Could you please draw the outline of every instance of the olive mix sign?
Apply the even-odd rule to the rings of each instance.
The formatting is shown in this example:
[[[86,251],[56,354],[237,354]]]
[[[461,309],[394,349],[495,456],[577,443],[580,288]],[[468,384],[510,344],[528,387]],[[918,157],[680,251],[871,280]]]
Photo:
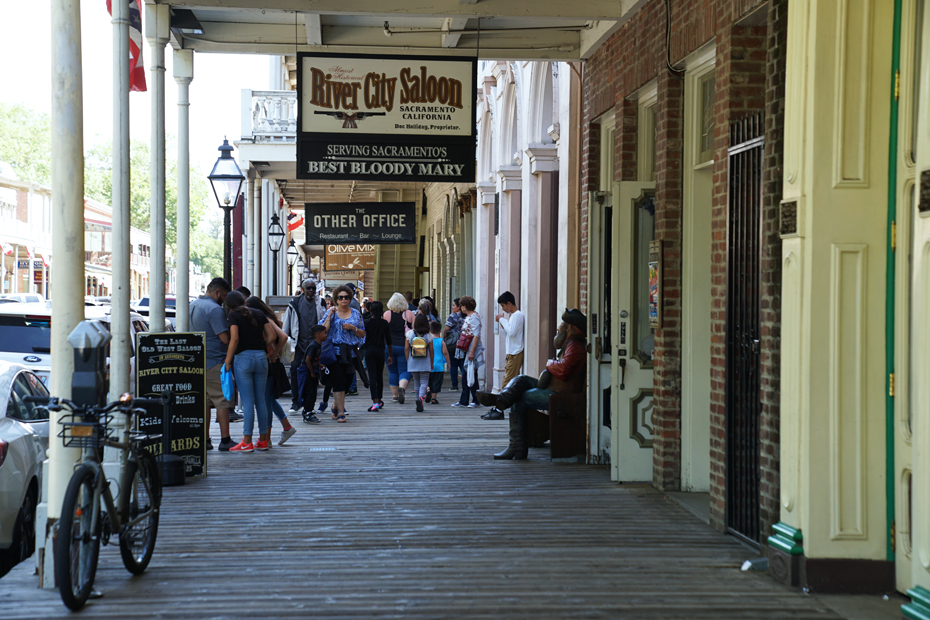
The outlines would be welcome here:
[[[361,202],[359,203],[305,203],[305,216],[306,244],[311,245],[325,244],[358,244],[362,246],[377,244],[415,244],[415,202]]]
[[[298,88],[297,177],[301,179],[336,180],[366,180],[474,182],[476,133],[475,112],[477,62],[472,58],[344,55],[300,53],[299,57]]]

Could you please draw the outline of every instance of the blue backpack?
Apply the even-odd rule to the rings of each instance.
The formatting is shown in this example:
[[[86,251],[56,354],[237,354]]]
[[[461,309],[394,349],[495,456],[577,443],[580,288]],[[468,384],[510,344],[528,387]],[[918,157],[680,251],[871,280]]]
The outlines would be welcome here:
[[[337,361],[337,351],[336,346],[331,339],[326,339],[321,346],[321,352],[319,362],[322,366],[329,366],[333,364]]]

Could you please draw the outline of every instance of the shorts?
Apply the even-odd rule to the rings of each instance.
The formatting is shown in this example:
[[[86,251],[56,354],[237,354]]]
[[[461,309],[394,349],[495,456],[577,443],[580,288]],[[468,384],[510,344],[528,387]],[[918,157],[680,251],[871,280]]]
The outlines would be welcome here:
[[[225,362],[206,369],[206,392],[207,396],[206,401],[207,413],[211,408],[222,409],[233,409],[233,404],[225,399],[222,388],[220,374],[221,368]]]

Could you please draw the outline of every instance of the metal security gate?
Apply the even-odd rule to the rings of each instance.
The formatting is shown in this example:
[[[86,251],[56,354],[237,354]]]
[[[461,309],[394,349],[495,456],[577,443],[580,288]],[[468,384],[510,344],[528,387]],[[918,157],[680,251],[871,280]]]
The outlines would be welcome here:
[[[759,421],[761,410],[759,368],[761,276],[761,226],[762,198],[761,185],[764,139],[763,117],[761,112],[731,124],[728,157],[729,191],[727,321],[726,352],[726,509],[728,531],[754,544],[759,545],[759,458],[760,454]]]

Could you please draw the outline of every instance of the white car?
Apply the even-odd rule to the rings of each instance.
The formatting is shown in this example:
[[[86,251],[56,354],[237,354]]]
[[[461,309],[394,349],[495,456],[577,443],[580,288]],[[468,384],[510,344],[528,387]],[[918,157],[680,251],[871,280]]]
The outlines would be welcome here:
[[[44,386],[37,376],[21,365],[0,362],[0,573],[32,555],[35,549],[36,508],[40,500],[42,463],[46,453],[48,429],[48,412],[35,404],[23,401],[25,396],[48,396]],[[37,433],[43,431],[45,435],[45,444]]]
[[[24,293],[20,294],[4,294],[0,295],[0,299],[4,299],[22,303],[40,303],[44,301],[43,297],[39,294]]]
[[[47,386],[50,377],[51,361],[51,322],[52,310],[43,303],[17,303],[15,304],[0,304],[0,361],[22,364],[37,374]],[[135,333],[148,331],[148,323],[139,313],[130,312],[130,328],[131,346],[134,351]],[[85,318],[102,321],[109,330],[109,307],[97,306],[85,306]]]

